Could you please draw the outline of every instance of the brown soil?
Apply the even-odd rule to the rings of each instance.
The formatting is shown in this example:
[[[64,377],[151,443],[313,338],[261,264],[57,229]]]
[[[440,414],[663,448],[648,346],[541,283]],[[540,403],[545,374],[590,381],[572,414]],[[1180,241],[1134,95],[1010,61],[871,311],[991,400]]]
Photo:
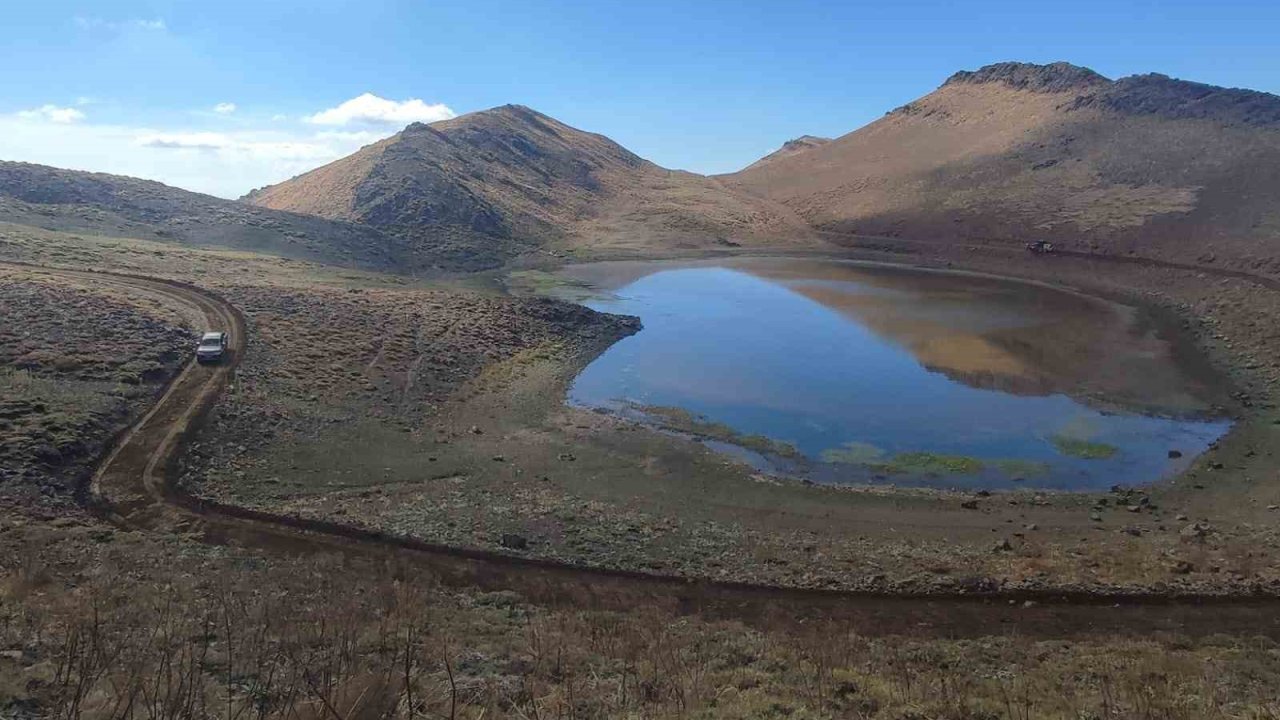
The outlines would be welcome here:
[[[47,515],[77,514],[78,497],[94,464],[100,459],[115,430],[146,408],[185,358],[193,331],[187,319],[148,296],[37,269],[0,266],[0,305],[5,309],[4,325],[0,329],[0,458],[0,503]]]
[[[936,600],[774,589],[666,579],[545,564],[527,556],[546,556],[538,526],[508,526],[506,534],[524,538],[527,549],[514,536],[500,552],[445,548],[360,527],[362,518],[337,511],[345,493],[328,490],[312,496],[329,506],[324,514],[336,521],[308,521],[302,512],[256,512],[201,503],[163,492],[171,475],[163,456],[177,447],[172,429],[188,421],[227,376],[225,369],[195,369],[179,376],[153,414],[142,422],[103,472],[104,494],[118,503],[120,520],[166,531],[166,537],[105,530],[90,519],[53,527],[40,522],[6,520],[0,541],[18,563],[5,562],[5,597],[28,597],[32,589],[57,603],[23,604],[23,621],[3,624],[7,646],[23,648],[15,655],[0,656],[30,681],[16,691],[0,683],[0,697],[25,697],[24,702],[71,702],[78,683],[59,681],[54,658],[75,658],[78,668],[68,678],[86,678],[86,688],[97,688],[97,702],[119,702],[128,697],[117,692],[140,682],[148,689],[156,668],[177,667],[164,642],[139,645],[132,639],[152,636],[137,628],[158,628],[179,638],[209,638],[182,646],[210,652],[208,697],[223,703],[221,667],[230,662],[253,662],[252,667],[315,668],[328,674],[334,684],[309,689],[302,674],[298,691],[352,714],[371,698],[403,697],[405,686],[395,679],[374,687],[375,679],[388,677],[376,637],[405,632],[418,621],[430,627],[429,642],[455,649],[410,662],[411,684],[444,714],[449,714],[450,685],[471,688],[451,704],[478,713],[485,703],[497,703],[487,716],[592,707],[607,713],[677,714],[691,708],[753,716],[786,710],[825,708],[824,713],[900,714],[914,707],[939,715],[1010,712],[1068,717],[1095,707],[1100,712],[1155,712],[1171,717],[1209,717],[1226,709],[1210,699],[1230,697],[1232,707],[1266,713],[1275,670],[1267,664],[1269,640],[1236,638],[1277,635],[1272,601],[1239,599],[1207,609],[1197,604],[1122,602],[1089,594],[1096,584],[1079,586],[1085,593],[1073,594],[1070,584],[1057,583],[1054,591],[1021,593],[1016,584],[992,585],[979,574],[971,581],[918,584],[895,582],[892,590],[924,589],[940,595]],[[651,547],[683,563],[676,543],[644,545],[654,531],[689,521],[681,514],[691,495],[702,503],[723,482],[718,511],[746,517],[722,500],[771,501],[775,510],[764,518],[784,524],[820,517],[797,502],[808,496],[813,506],[841,507],[845,501],[814,488],[752,484],[742,470],[699,448],[602,417],[561,409],[556,395],[548,399],[546,389],[559,387],[610,333],[569,343],[566,350],[551,348],[526,326],[516,334],[529,339],[528,349],[502,344],[505,313],[521,306],[495,298],[439,288],[394,290],[368,281],[304,282],[289,286],[290,268],[279,272],[278,298],[249,286],[227,285],[222,294],[240,293],[254,304],[247,336],[222,304],[205,293],[146,280],[92,276],[124,293],[139,293],[161,301],[179,316],[203,313],[202,326],[225,322],[237,340],[249,336],[255,343],[232,355],[245,372],[262,372],[263,378],[239,377],[215,408],[231,407],[237,416],[263,400],[260,396],[236,406],[247,384],[270,381],[268,388],[303,393],[312,375],[331,386],[311,397],[287,398],[275,422],[290,427],[304,402],[330,413],[355,398],[368,399],[358,383],[350,390],[350,375],[309,356],[313,348],[286,340],[307,335],[280,324],[296,315],[300,332],[310,327],[341,327],[346,334],[366,326],[366,335],[401,324],[416,328],[411,309],[432,301],[446,308],[460,301],[469,313],[490,303],[490,311],[478,313],[480,337],[471,343],[503,350],[490,357],[480,352],[467,365],[475,370],[430,382],[445,398],[421,419],[432,426],[418,426],[416,416],[398,415],[380,420],[403,440],[374,448],[360,446],[361,436],[350,437],[351,421],[338,414],[337,431],[292,438],[301,445],[333,447],[315,463],[294,468],[294,479],[324,467],[323,477],[358,485],[342,476],[340,460],[368,467],[371,449],[382,455],[403,444],[430,448],[438,464],[460,463],[439,480],[456,493],[442,516],[471,523],[526,522],[528,507],[541,522],[554,518],[539,510],[543,494],[525,489],[549,487],[548,498],[568,497],[575,516],[566,527],[588,532],[579,546],[596,543],[630,563],[625,550],[639,547],[638,560],[660,557]],[[1260,506],[1276,483],[1253,479],[1248,464],[1268,452],[1265,399],[1258,381],[1275,382],[1277,367],[1259,366],[1237,375],[1253,424],[1246,424],[1208,460],[1232,463],[1207,473],[1220,482],[1207,491],[1176,485],[1152,493],[1153,504],[1166,507],[1184,501],[1212,519],[1210,526],[1174,543],[1177,553],[1198,553],[1189,564],[1223,554],[1231,558],[1249,536],[1245,523],[1260,526],[1269,513]],[[1027,260],[1023,256],[978,251],[968,262],[1023,275],[1045,275],[1059,282],[1088,279],[1093,290],[1107,290],[1101,280],[1113,276],[1119,285],[1157,288],[1148,300],[1187,303],[1187,312],[1211,314],[1215,322],[1205,342],[1238,361],[1266,348],[1272,337],[1242,332],[1256,316],[1232,311],[1245,298],[1270,312],[1268,295],[1240,279],[1214,284],[1185,271],[1139,266],[1114,272],[1112,264],[1084,264],[1065,258]],[[851,496],[848,506],[863,505],[869,553],[879,544],[891,549],[875,557],[891,570],[912,567],[926,558],[924,543],[894,540],[894,526],[928,534],[930,527],[909,524],[916,517],[954,525],[937,537],[958,538],[949,552],[939,543],[938,556],[947,562],[966,557],[966,537],[988,537],[1003,515],[1001,495],[981,500],[978,512],[953,508],[947,498],[917,497],[892,491]],[[1221,579],[1195,564],[1190,582],[1132,586],[1140,594],[1182,592],[1257,591],[1246,577]],[[357,367],[370,367],[389,378],[399,376],[412,393],[417,384],[407,382],[415,351],[384,352],[358,345],[350,354]],[[1085,566],[1115,552],[1112,519],[1133,517],[1125,511],[1105,509],[1107,531],[1084,531],[1097,550],[1082,543],[1069,549],[1078,553],[1064,568]],[[389,591],[395,577],[412,579],[413,587],[442,582],[451,587],[518,588],[522,594],[500,596],[475,590],[429,593],[424,601],[409,602]],[[386,499],[390,505],[416,503],[423,486],[396,486],[382,476],[351,495]],[[127,651],[127,664],[95,665],[105,659],[82,651],[58,638],[94,638],[112,632],[113,646]],[[221,647],[236,636],[268,638],[284,652],[273,660],[255,655],[244,647],[224,662]],[[662,499],[670,512],[659,526],[627,507],[639,490]],[[1049,497],[1047,506],[1025,507],[1067,525],[1072,513],[1084,514],[1092,497],[1073,503]],[[224,429],[208,424],[197,442],[212,444],[211,459],[228,450],[242,452],[223,434],[239,422],[232,416]],[[638,695],[606,695],[601,683],[654,682],[657,677],[669,678]],[[334,618],[333,631],[352,640],[339,644],[304,631],[318,616]],[[531,696],[504,693],[501,677],[521,678],[542,687]],[[576,338],[589,314],[563,326],[544,325],[559,342]],[[389,309],[385,315],[359,313],[361,294],[370,291]],[[209,552],[184,544],[194,535],[214,544],[231,544],[225,552]],[[483,507],[468,506],[468,493],[475,480],[484,481]],[[626,462],[645,457],[637,483],[627,487]],[[803,675],[822,682],[827,689],[798,695]],[[557,469],[547,481],[528,477],[538,462]],[[601,493],[585,501],[561,494],[560,487]],[[1020,668],[1013,685],[996,682],[1003,668]],[[244,448],[244,467],[253,472],[260,450]],[[544,665],[547,640],[555,637],[557,662]],[[164,263],[172,271],[196,260],[185,254]],[[221,628],[225,622],[236,622],[238,630],[198,631],[199,623]],[[289,702],[286,686],[266,694],[276,702]],[[784,554],[764,556],[764,565],[784,567],[775,560],[793,561]],[[229,259],[201,256],[199,262],[213,269]],[[1012,561],[1025,562],[1024,544],[1015,541]],[[289,598],[285,604],[271,605],[269,587]],[[268,675],[245,667],[243,678],[259,682]],[[1161,674],[1161,693],[1150,694],[1152,672]],[[655,632],[671,640],[655,645],[641,640]],[[617,668],[637,662],[649,670],[618,673]],[[256,276],[256,260],[246,265],[240,279]],[[481,660],[462,662],[456,652],[478,653]],[[616,638],[606,645],[587,645],[589,637]],[[234,549],[239,546],[271,549],[267,555]],[[254,329],[255,317],[272,318],[261,331]],[[364,648],[350,656],[336,654],[339,647]],[[307,655],[307,648],[331,648],[333,653]],[[1232,348],[1221,347],[1212,334],[1231,339]],[[348,559],[338,564],[323,557],[331,552]],[[253,694],[229,691],[231,703]],[[1210,664],[1216,669],[1211,675],[1191,671]],[[1258,554],[1256,563],[1273,567],[1268,555]],[[245,487],[258,478],[255,471],[236,486]],[[530,665],[493,665],[521,658]],[[500,616],[530,619],[504,625]],[[117,577],[130,577],[125,596]],[[394,656],[391,666],[401,673],[401,655]],[[572,678],[595,677],[595,681],[576,685]],[[1143,524],[1159,521],[1155,516],[1139,515]],[[360,584],[361,578],[374,578],[374,589]],[[1265,544],[1252,544],[1249,550],[1267,552]],[[980,596],[998,590],[995,603]],[[732,547],[719,558],[734,561]],[[742,544],[743,534],[723,536]],[[969,602],[958,599],[960,594],[979,596]],[[265,350],[260,361],[252,360],[259,347]],[[568,608],[600,608],[585,614]],[[256,623],[258,617],[272,619],[270,626]],[[306,607],[308,622],[295,614]],[[164,614],[164,608],[181,608],[179,613]],[[794,548],[813,557],[813,548]],[[757,495],[757,485],[773,495]],[[1055,528],[1053,538],[1069,536]],[[896,680],[894,667],[907,674]],[[410,472],[392,463],[393,472]],[[417,350],[434,348],[429,340]],[[344,348],[356,338],[344,336]],[[347,366],[345,352],[337,364]],[[548,606],[526,605],[529,599]],[[502,468],[490,476],[486,468]],[[833,638],[829,647],[819,639]],[[138,484],[150,475],[151,484]]]

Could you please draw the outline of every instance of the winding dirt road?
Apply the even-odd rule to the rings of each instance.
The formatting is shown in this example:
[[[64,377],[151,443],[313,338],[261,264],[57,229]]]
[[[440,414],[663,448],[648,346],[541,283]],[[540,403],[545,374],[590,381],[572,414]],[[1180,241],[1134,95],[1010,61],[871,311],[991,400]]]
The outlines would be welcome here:
[[[1085,594],[1006,594],[977,587],[972,595],[913,597],[780,588],[694,580],[575,566],[476,550],[448,547],[356,527],[204,502],[175,488],[172,471],[185,443],[230,382],[247,345],[246,323],[238,310],[214,294],[194,286],[147,277],[42,268],[42,272],[69,276],[160,299],[212,329],[230,333],[231,355],[222,365],[202,366],[192,361],[176,375],[154,406],[120,438],[92,478],[92,503],[111,521],[125,527],[159,533],[181,533],[208,542],[294,554],[338,554],[372,582],[388,573],[453,586],[516,591],[532,602],[592,609],[627,610],[645,605],[743,620],[760,627],[830,624],[841,631],[966,636],[1001,634],[1066,637],[1099,633],[1140,635],[1163,631],[1195,635],[1231,633],[1280,637],[1280,601],[1273,598],[1165,598],[1153,595],[1102,598]]]

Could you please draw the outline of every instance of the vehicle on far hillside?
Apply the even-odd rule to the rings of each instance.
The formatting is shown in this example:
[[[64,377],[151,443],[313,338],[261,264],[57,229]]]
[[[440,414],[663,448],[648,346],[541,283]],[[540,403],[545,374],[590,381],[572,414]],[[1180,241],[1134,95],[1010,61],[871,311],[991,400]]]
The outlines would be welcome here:
[[[1054,244],[1048,241],[1040,240],[1028,243],[1026,247],[1028,251],[1043,254],[1054,253]]]
[[[196,360],[201,363],[217,363],[226,355],[228,344],[228,336],[226,332],[206,332],[201,335],[196,351]]]

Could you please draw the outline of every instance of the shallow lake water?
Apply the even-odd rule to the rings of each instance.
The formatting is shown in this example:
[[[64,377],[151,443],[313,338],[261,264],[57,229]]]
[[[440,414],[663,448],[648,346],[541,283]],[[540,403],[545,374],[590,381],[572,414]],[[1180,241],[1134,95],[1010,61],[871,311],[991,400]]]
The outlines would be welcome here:
[[[797,475],[822,483],[870,482],[943,487],[1094,489],[1155,482],[1180,470],[1229,428],[1229,421],[1212,411],[1223,389],[1169,328],[1137,309],[1047,287],[987,277],[808,259],[746,259],[729,261],[600,263],[568,267],[543,284],[601,311],[640,316],[644,329],[612,346],[582,371],[570,388],[569,402],[633,416],[690,437],[766,471]]]

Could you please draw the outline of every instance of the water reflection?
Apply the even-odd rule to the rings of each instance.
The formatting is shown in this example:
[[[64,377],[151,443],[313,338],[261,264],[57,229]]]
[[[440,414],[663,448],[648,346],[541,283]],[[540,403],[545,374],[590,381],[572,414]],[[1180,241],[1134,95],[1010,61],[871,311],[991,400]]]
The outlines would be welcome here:
[[[563,278],[601,291],[586,303],[600,310],[641,316],[646,329],[610,348],[574,381],[570,401],[646,417],[691,435],[743,447],[752,463],[828,482],[876,481],[909,484],[1095,488],[1152,481],[1179,469],[1227,429],[1226,421],[1204,419],[1219,392],[1209,375],[1176,360],[1167,332],[1133,309],[1079,295],[983,277],[911,271],[817,260],[749,260],[707,263],[603,263],[566,269]]]

